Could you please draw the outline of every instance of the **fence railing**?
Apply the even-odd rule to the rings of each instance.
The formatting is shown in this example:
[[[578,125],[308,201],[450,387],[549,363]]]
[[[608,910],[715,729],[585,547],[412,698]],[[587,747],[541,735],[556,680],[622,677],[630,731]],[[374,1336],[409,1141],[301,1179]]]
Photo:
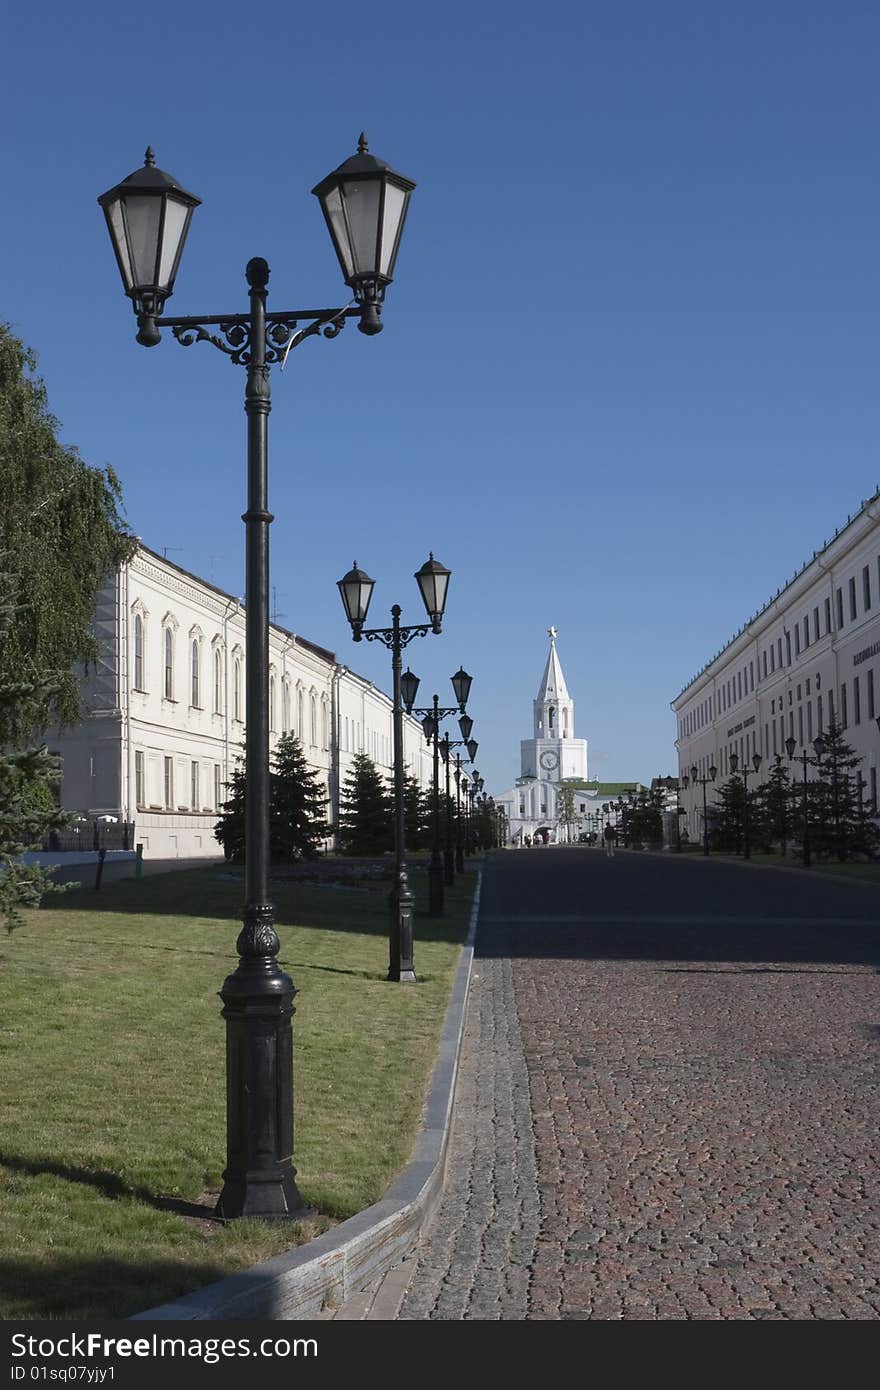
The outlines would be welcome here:
[[[111,821],[100,818],[80,818],[68,826],[50,832],[43,841],[43,850],[47,852],[65,852],[81,850],[133,850],[135,846],[135,822]]]

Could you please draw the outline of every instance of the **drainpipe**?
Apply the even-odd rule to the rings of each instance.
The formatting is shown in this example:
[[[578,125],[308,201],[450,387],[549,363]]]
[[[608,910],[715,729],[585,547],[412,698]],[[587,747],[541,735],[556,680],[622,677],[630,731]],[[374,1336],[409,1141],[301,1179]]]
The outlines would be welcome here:
[[[223,617],[224,686],[223,696],[224,700],[224,741],[223,782],[224,800],[226,797],[230,775],[229,765],[230,761],[230,726],[229,703],[229,681],[228,677],[229,659],[228,636],[228,623],[231,616],[240,613],[242,598],[230,599],[226,606]]]

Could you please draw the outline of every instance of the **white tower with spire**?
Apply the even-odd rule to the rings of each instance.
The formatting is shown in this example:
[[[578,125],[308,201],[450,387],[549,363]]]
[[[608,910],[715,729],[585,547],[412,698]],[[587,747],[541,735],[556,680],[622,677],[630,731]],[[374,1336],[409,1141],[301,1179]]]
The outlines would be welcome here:
[[[550,649],[542,681],[533,706],[534,713],[533,738],[521,741],[521,776],[557,783],[565,779],[587,780],[587,741],[574,737],[574,703],[569,694],[556,648],[557,629],[551,626],[548,630]]]

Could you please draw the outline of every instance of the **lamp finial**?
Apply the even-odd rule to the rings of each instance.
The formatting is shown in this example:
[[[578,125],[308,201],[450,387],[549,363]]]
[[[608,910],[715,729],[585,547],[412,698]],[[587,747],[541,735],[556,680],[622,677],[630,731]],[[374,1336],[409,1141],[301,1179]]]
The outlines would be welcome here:
[[[148,146],[145,152],[145,167],[155,167],[155,155],[152,146]]]
[[[368,153],[368,142],[365,133],[361,131],[358,142],[358,154],[361,155]]]

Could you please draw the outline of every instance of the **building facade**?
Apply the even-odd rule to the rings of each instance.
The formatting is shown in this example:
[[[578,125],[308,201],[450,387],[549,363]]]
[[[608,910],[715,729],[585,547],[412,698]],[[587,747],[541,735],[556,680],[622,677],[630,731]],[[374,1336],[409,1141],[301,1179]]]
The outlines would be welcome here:
[[[880,490],[860,509],[683,689],[671,704],[676,716],[679,771],[689,777],[694,765],[703,779],[714,765],[719,784],[730,775],[730,754],[736,751],[741,765],[751,769],[754,754],[761,755],[761,767],[749,777],[750,789],[764,781],[777,757],[787,759],[785,740],[795,738],[796,749],[792,772],[796,777],[802,753],[834,716],[862,761],[865,802],[876,814],[880,700]],[[703,786],[692,784],[681,793],[690,838],[703,835]],[[712,782],[707,785],[707,808],[712,804]]]
[[[133,557],[109,579],[98,595],[95,623],[100,655],[83,688],[87,715],[80,724],[57,733],[50,746],[63,757],[61,800],[64,809],[94,818],[104,815],[136,823],[135,838],[150,858],[202,857],[220,852],[212,832],[235,764],[242,755],[246,715],[245,604],[141,545]],[[392,701],[381,690],[336,660],[334,653],[273,623],[269,637],[269,706],[270,750],[284,733],[294,733],[327,792],[329,821],[336,822],[340,790],[356,753],[366,752],[386,776],[392,777]],[[405,765],[423,787],[431,783],[432,763],[420,724],[404,715]]]

